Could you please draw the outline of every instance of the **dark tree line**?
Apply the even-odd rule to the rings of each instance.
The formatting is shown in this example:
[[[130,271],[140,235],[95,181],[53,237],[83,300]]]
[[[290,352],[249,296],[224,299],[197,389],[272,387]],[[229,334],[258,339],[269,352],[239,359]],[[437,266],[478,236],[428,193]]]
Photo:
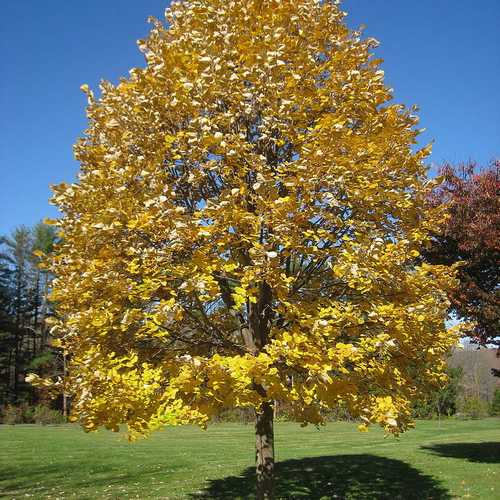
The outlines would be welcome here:
[[[39,266],[40,255],[50,253],[57,238],[53,227],[40,223],[31,228],[19,226],[8,236],[0,237],[0,407],[8,404],[37,403],[43,396],[24,380],[29,371],[45,375],[54,374],[61,370],[61,362],[59,352],[50,345],[49,330],[45,320],[51,313],[51,306],[48,298],[51,280],[50,274]]]

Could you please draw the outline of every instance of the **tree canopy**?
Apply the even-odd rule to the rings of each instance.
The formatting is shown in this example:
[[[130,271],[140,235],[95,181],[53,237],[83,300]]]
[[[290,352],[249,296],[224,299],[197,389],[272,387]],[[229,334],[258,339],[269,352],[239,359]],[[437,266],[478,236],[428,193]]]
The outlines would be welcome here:
[[[61,244],[53,264],[56,275],[53,296],[58,305],[64,342],[73,355],[72,367],[77,376],[77,404],[88,427],[101,422],[113,426],[124,420],[139,430],[153,420],[206,422],[211,413],[229,405],[256,405],[268,397],[295,400],[298,420],[320,422],[320,406],[343,400],[356,410],[390,427],[404,426],[406,401],[412,390],[438,373],[439,357],[450,346],[443,322],[450,271],[447,267],[412,263],[436,221],[436,210],[424,211],[427,148],[412,153],[417,119],[399,104],[386,104],[392,97],[369,50],[376,43],[349,32],[335,3],[310,1],[230,2],[213,0],[177,3],[167,12],[168,29],[155,20],[150,36],[139,44],[147,59],[146,69],[136,69],[116,87],[104,81],[99,101],[89,91],[89,129],[74,150],[82,168],[77,183],[55,187],[55,203],[63,210]],[[303,382],[289,388],[289,379],[296,373]]]
[[[166,13],[166,26],[153,18],[151,34],[138,44],[146,59],[146,68],[135,68],[116,86],[104,81],[97,99],[87,85],[89,127],[74,149],[81,166],[78,182],[56,186],[54,201],[64,214],[58,222],[62,239],[49,266],[55,274],[53,296],[59,319],[52,328],[71,357],[66,385],[73,395],[73,413],[89,431],[100,425],[116,430],[122,421],[139,434],[163,424],[208,423],[212,416],[229,407],[252,407],[268,416],[272,400],[287,401],[299,423],[322,423],[325,409],[343,404],[366,424],[379,423],[390,433],[406,429],[411,420],[411,398],[443,381],[443,356],[457,339],[445,329],[448,288],[454,284],[452,267],[415,262],[420,249],[442,217],[442,208],[424,209],[430,185],[423,162],[430,148],[416,149],[418,119],[409,109],[393,102],[378,60],[370,55],[377,42],[347,28],[336,2],[307,0],[200,0],[173,3]]]
[[[473,322],[473,327],[467,332],[474,342],[484,345],[496,345],[500,347],[500,273],[499,269],[500,255],[500,207],[499,203],[500,181],[500,161],[492,161],[488,167],[481,169],[472,163],[456,166],[446,165],[440,170],[445,181],[431,194],[430,203],[435,206],[440,204],[448,207],[448,220],[433,237],[432,244],[424,253],[428,262],[448,265],[459,262],[459,286],[450,292],[451,309],[459,319]]]

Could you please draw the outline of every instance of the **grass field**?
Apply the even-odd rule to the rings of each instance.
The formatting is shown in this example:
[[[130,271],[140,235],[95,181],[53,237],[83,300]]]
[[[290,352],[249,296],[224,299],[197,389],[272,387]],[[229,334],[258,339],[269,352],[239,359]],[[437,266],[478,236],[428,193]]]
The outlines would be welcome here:
[[[149,439],[131,444],[121,435],[105,431],[86,435],[76,426],[0,426],[0,498],[67,498],[90,499],[110,498],[217,499],[253,498],[253,427],[235,424],[217,424],[205,432],[193,427],[171,428],[155,434]],[[354,424],[334,423],[318,430],[313,427],[302,429],[297,424],[285,423],[276,425],[277,479],[277,498],[344,499],[450,499],[455,498],[500,499],[500,419],[488,419],[475,421],[418,422],[417,428],[397,439],[384,437],[381,431],[374,429],[367,433],[359,433]]]

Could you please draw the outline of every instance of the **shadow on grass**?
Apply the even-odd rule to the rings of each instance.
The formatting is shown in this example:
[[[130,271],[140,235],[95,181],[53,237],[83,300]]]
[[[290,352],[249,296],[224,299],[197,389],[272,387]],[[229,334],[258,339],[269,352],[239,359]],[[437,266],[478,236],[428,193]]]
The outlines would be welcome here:
[[[327,456],[280,462],[276,466],[276,498],[285,499],[363,499],[370,500],[381,499],[422,500],[428,499],[441,500],[452,499],[447,491],[433,478],[425,475],[402,461],[372,455],[364,454],[362,455],[349,455]],[[248,468],[238,477],[229,477],[211,481],[206,489],[189,498],[195,499],[247,499],[254,498],[255,472],[254,468]]]
[[[441,456],[461,459],[465,459],[472,462],[487,463],[500,463],[500,442],[481,442],[477,443],[443,443],[420,447],[423,449],[434,453]]]

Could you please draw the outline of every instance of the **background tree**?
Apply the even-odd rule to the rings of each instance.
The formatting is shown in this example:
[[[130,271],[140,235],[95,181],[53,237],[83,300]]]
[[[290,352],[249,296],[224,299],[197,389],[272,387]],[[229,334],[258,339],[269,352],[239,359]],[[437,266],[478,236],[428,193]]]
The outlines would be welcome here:
[[[426,395],[425,399],[418,399],[413,402],[413,410],[416,418],[428,418],[454,415],[457,411],[457,406],[461,392],[461,386],[463,375],[463,369],[458,363],[456,366],[448,367],[447,371],[448,377],[447,383],[435,391]]]
[[[50,274],[39,268],[39,258],[33,252],[49,253],[55,238],[55,232],[53,227],[40,223],[31,228],[23,226],[17,227],[10,236],[1,238],[0,269],[0,407],[8,403],[14,404],[36,402],[38,395],[33,394],[33,388],[24,381],[27,371],[35,369],[42,374],[51,374],[56,357],[54,349],[49,345],[45,320],[50,311],[48,296],[50,285]]]
[[[435,233],[432,242],[432,246],[425,251],[425,257],[430,263],[450,264],[461,261],[465,264],[460,267],[459,274],[460,286],[450,293],[451,309],[458,318],[476,322],[476,327],[468,333],[474,341],[483,345],[492,344],[500,345],[500,205],[500,161],[494,161],[486,168],[480,170],[472,163],[457,166],[445,165],[440,172],[445,181],[431,195],[431,205],[445,204],[449,206],[449,218],[440,231]]]
[[[99,101],[87,87],[89,127],[75,149],[81,168],[78,183],[56,186],[54,200],[65,216],[57,222],[63,238],[49,267],[56,276],[52,298],[57,304],[58,320],[53,327],[70,358],[66,389],[72,392],[74,415],[88,431],[102,425],[114,430],[125,421],[133,434],[166,424],[196,423],[205,426],[213,416],[229,407],[256,408],[257,497],[271,498],[273,478],[273,400],[286,401],[298,422],[320,424],[325,409],[341,404],[366,424],[379,423],[390,433],[406,429],[411,421],[411,399],[443,381],[444,355],[456,340],[443,325],[449,303],[445,292],[453,282],[451,268],[416,263],[414,258],[441,216],[441,209],[425,210],[427,148],[414,152],[417,118],[401,105],[393,104],[377,60],[369,55],[376,42],[346,28],[336,2],[307,0],[204,0],[175,3],[167,13],[168,29],[155,19],[149,38],[138,43],[148,63],[115,86],[103,81]]]
[[[33,248],[32,257],[35,270],[35,291],[34,316],[33,321],[35,329],[40,332],[40,345],[44,351],[49,347],[48,342],[48,329],[45,321],[51,312],[50,304],[48,300],[51,278],[50,272],[41,265],[41,257],[52,253],[54,245],[57,240],[55,228],[43,223],[37,223],[33,229]]]
[[[12,274],[12,310],[14,329],[12,330],[13,336],[13,354],[10,386],[11,384],[14,403],[27,396],[24,392],[28,388],[24,383],[23,369],[29,356],[30,315],[32,303],[30,284],[31,278],[31,270],[30,265],[32,246],[32,237],[30,229],[25,226],[19,226],[13,232],[10,238],[5,238],[5,242],[8,249],[8,254],[13,265]]]
[[[0,406],[10,399],[13,363],[13,356],[16,336],[14,332],[16,330],[12,314],[12,291],[11,287],[12,271],[10,265],[12,262],[5,249],[5,239],[3,236],[0,240],[0,334]]]

